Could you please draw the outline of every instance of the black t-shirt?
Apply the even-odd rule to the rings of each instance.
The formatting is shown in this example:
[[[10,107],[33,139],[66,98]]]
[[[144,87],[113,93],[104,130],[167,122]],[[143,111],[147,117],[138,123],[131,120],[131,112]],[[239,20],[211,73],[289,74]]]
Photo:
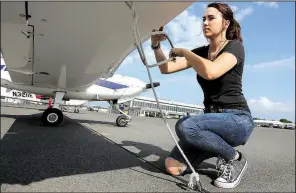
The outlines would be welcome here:
[[[243,72],[245,55],[244,48],[241,42],[237,40],[233,40],[228,42],[228,43],[217,55],[217,57],[223,53],[223,52],[227,52],[233,54],[237,59],[237,64],[231,69],[220,77],[216,79],[212,80],[207,80],[203,78],[197,74],[197,80],[201,86],[204,93],[204,103],[205,107],[210,105],[214,105],[219,106],[223,108],[240,109],[250,111],[245,98],[242,92],[242,76]],[[203,46],[192,50],[192,52],[208,60],[208,54],[209,46]]]

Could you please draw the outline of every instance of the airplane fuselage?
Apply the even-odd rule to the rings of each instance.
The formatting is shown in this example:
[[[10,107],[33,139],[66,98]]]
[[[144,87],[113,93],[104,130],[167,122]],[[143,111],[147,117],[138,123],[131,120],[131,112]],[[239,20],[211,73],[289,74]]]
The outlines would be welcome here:
[[[146,90],[146,84],[144,83],[132,86],[127,84],[121,84],[105,80],[98,80],[95,84],[91,86],[84,90],[69,90],[69,89],[65,91],[64,99],[91,100],[99,100],[97,101],[106,100],[113,100],[121,98],[130,97],[134,97],[140,94]],[[18,90],[19,91],[14,91],[14,95],[19,97],[24,96],[30,96],[30,92],[31,93],[39,94],[48,97],[54,97],[57,91],[64,91],[62,90],[58,90],[55,88],[48,88],[38,87],[34,86],[15,83],[5,79],[1,78],[1,86],[10,89]],[[98,85],[103,81],[108,84],[102,85]],[[124,79],[130,79],[130,77],[121,77]],[[25,92],[19,92],[23,90]]]

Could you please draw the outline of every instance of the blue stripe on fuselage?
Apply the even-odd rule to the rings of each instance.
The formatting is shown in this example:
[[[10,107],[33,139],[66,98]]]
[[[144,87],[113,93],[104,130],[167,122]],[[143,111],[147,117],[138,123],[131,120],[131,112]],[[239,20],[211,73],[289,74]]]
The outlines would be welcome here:
[[[116,89],[128,88],[128,86],[122,84],[116,83],[109,81],[101,79],[100,79],[96,81],[96,85],[104,87],[111,89],[118,90]]]
[[[7,67],[5,65],[1,65],[1,71],[4,70],[2,71],[7,71]]]

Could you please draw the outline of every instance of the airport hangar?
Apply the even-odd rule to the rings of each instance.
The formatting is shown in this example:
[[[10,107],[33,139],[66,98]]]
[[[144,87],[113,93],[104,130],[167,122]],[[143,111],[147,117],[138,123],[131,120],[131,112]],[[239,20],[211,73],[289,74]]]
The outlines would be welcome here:
[[[133,99],[133,100],[120,104],[121,109],[128,113],[129,115],[140,116],[156,117],[160,117],[160,113],[157,104],[156,100],[153,98],[146,97],[142,96],[138,96]],[[187,104],[169,100],[159,99],[158,102],[159,100],[160,107],[163,112],[167,118],[177,118],[177,119],[189,114],[192,115],[198,115],[203,113],[203,111],[204,107],[199,105]],[[115,108],[111,108],[110,107],[109,112],[116,112]]]

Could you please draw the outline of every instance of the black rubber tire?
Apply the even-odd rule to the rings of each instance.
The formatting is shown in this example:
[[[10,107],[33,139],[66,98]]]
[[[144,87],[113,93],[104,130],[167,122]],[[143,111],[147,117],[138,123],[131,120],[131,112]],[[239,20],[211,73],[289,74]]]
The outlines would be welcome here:
[[[122,127],[126,127],[128,123],[127,118],[126,116],[122,115],[120,115],[116,120],[116,122],[117,126]]]
[[[45,110],[42,115],[41,118],[42,123],[47,126],[58,126],[63,122],[64,118],[62,111],[58,109],[54,108],[49,108]],[[57,116],[57,120],[53,122],[48,121],[48,117],[50,114],[55,115]]]

